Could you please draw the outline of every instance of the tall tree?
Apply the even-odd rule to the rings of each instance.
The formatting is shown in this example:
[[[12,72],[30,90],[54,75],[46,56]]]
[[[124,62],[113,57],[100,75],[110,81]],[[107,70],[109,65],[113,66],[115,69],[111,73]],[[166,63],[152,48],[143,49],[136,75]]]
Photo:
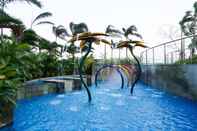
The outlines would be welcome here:
[[[0,29],[2,29],[1,32],[1,41],[3,38],[3,28],[11,29],[12,30],[12,34],[15,36],[16,40],[19,39],[19,38],[25,27],[22,22],[21,20],[20,22],[20,20],[13,17],[12,17],[2,10],[0,8]]]
[[[113,37],[122,38],[123,34],[123,32],[122,32],[118,29],[117,29],[112,25],[108,25],[106,29],[105,33],[111,35]],[[111,45],[112,43],[111,48],[111,63],[112,61],[113,49],[115,46],[115,44],[113,40],[111,40]],[[107,49],[106,51],[106,45],[105,43],[105,47],[104,52],[105,50],[104,54],[105,58],[104,57],[105,61],[106,62],[107,51],[106,53]],[[120,48],[119,50],[119,57],[120,55]]]
[[[12,17],[8,17],[10,18],[8,19],[7,16],[9,16],[6,12],[5,14],[5,6],[6,8],[8,4],[15,2],[25,2],[29,4],[32,4],[40,8],[42,7],[41,2],[37,0],[0,0],[0,6],[1,12],[0,10],[0,15],[4,17],[2,17],[0,17],[1,19],[4,18],[4,20],[7,19],[5,20],[9,23],[10,21],[9,20],[11,20],[13,23],[13,19],[17,20],[14,18],[10,19]],[[12,31],[16,32],[14,33],[19,32],[16,34],[21,33],[22,28],[19,28],[19,26],[15,23],[13,24],[15,24],[13,28],[13,25],[9,25],[9,27],[8,26],[6,27],[5,26],[4,24],[2,28],[1,26],[1,41],[3,38],[3,28],[7,28],[10,28],[11,26]],[[3,22],[7,23],[5,21]],[[17,27],[15,26],[17,25]]]
[[[0,5],[2,10],[4,10],[5,7],[9,4],[15,2],[25,2],[29,4],[32,4],[40,8],[42,7],[42,5],[40,1],[36,0],[0,0]]]
[[[62,25],[57,26],[56,28],[55,24],[52,28],[52,30],[55,36],[56,36],[56,40],[55,40],[56,42],[58,37],[59,38],[65,40],[66,40],[66,37],[70,36],[67,31],[65,27]]]
[[[197,49],[197,37],[195,36],[196,35],[197,25],[197,3],[196,1],[193,5],[194,11],[186,11],[185,15],[184,16],[180,22],[179,24],[180,24],[181,29],[184,34],[184,35],[188,36],[190,35],[194,35],[192,38],[191,41],[191,45],[190,43],[189,47],[191,51],[191,57],[193,57],[195,53],[195,49]]]
[[[49,21],[39,21],[45,18],[51,17],[52,15],[52,13],[48,12],[44,12],[35,17],[31,23],[31,30],[34,24],[38,25],[43,24],[48,24],[53,25],[55,24]]]

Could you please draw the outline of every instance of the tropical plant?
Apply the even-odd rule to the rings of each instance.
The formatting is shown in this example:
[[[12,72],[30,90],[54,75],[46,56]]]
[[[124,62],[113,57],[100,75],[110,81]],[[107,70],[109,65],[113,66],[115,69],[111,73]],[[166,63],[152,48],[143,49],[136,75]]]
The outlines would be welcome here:
[[[56,37],[56,41],[55,39],[56,42],[58,37],[59,38],[65,40],[67,39],[64,37],[70,36],[67,31],[63,25],[58,25],[60,26],[55,27],[57,26],[53,26],[52,29],[53,32]]]
[[[73,22],[70,22],[69,27],[70,25],[70,29],[72,33],[72,35],[76,35],[80,33],[87,32],[89,31],[88,28],[87,24],[85,23],[74,24]]]
[[[185,36],[186,34],[186,36],[195,35],[192,37],[191,41],[191,44],[189,46],[191,54],[192,58],[193,57],[195,53],[195,49],[197,49],[197,36],[194,36],[196,35],[197,23],[197,3],[196,1],[193,5],[194,9],[193,13],[192,11],[186,11],[186,13],[184,17],[182,19],[179,24],[180,24],[181,29]]]
[[[26,44],[19,44],[15,42],[8,41],[0,44],[0,57],[1,63],[9,63],[10,66],[15,67],[17,71],[17,75],[23,80],[24,80],[30,77],[30,73],[28,73],[28,69],[32,67],[27,64],[26,64],[29,58],[29,56],[31,48]]]
[[[2,63],[1,61],[0,66],[0,123],[10,122],[12,120],[13,116],[12,110],[16,103],[15,102],[16,95],[17,90],[21,84],[20,81],[17,76],[17,72],[15,68],[11,66],[7,63]]]
[[[19,39],[19,38],[21,35],[25,27],[22,22],[21,20],[20,22],[20,20],[13,17],[12,17],[6,13],[2,10],[0,8],[0,27],[1,29],[6,28],[10,29],[12,30],[12,34],[15,36],[16,40]],[[1,39],[3,39],[3,30],[1,30]]]
[[[188,59],[176,61],[175,63],[178,64],[197,64],[197,55],[192,56],[194,57]]]
[[[68,46],[66,51],[70,54],[71,54],[73,59],[75,58],[75,54],[78,53],[79,53],[79,48],[78,50],[77,46],[74,45],[76,44],[71,44]]]
[[[16,37],[17,37],[19,33],[19,37],[20,35],[20,34],[23,29],[23,28],[21,28],[21,26],[18,25],[21,25],[21,21],[15,18],[9,16],[5,11],[5,6],[6,8],[8,4],[15,2],[28,2],[26,3],[35,5],[40,8],[42,7],[41,2],[37,0],[0,0],[0,12],[1,18],[0,16],[1,20],[0,18],[1,22],[1,27],[0,25],[1,31],[1,40],[3,37],[3,28],[8,28],[12,29],[12,31],[16,33]],[[23,27],[25,26],[22,26]]]
[[[4,61],[9,61],[11,66],[16,68],[18,77],[20,77],[21,81],[23,81],[37,78],[42,77],[52,76],[57,74],[58,73],[57,69],[58,63],[58,58],[53,48],[56,48],[57,45],[56,44],[49,48],[47,47],[47,52],[33,53],[29,44],[16,43],[14,42],[6,41],[8,42],[1,43],[0,46],[0,60],[4,62],[5,63]]]
[[[2,64],[1,62],[0,67],[0,103],[10,103],[14,105],[15,103],[16,92],[18,87],[19,87],[20,83],[19,78],[17,78],[17,72],[15,68],[11,66],[10,67],[8,63],[4,63]]]
[[[2,10],[3,9],[9,4],[15,2],[25,2],[29,4],[32,4],[40,8],[42,7],[42,5],[40,1],[36,0],[0,0],[0,5]]]
[[[23,33],[23,37],[22,35],[21,41],[22,43],[26,43],[32,46],[32,48],[38,47],[39,49],[39,45],[41,38],[38,34],[37,36],[37,34],[34,30],[30,29],[25,30]]]
[[[67,58],[69,59],[65,59],[61,60],[62,66],[64,69],[64,71],[63,71],[65,75],[73,75],[74,69],[74,64],[76,63],[74,63],[72,58]]]
[[[92,67],[95,62],[96,62],[93,56],[93,54],[91,54],[91,55],[87,57],[84,63],[84,70],[85,74],[92,75]]]
[[[36,17],[35,18],[31,23],[31,30],[34,24],[38,25],[43,24],[48,24],[53,25],[55,24],[49,21],[39,21],[42,20],[44,18],[51,17],[52,15],[52,13],[48,12],[44,12],[40,14]]]
[[[26,69],[28,68],[21,68],[25,66],[24,63],[23,58],[25,58],[26,57],[29,49],[27,46],[27,45],[22,44],[18,44],[10,42],[11,41],[7,41],[4,43],[0,43],[0,119],[4,118],[6,117],[2,115],[6,115],[4,114],[9,113],[4,110],[7,106],[9,108],[8,110],[12,109],[13,105],[15,105],[15,101],[17,89],[20,87],[21,83],[25,78],[26,77],[25,74],[27,74]]]

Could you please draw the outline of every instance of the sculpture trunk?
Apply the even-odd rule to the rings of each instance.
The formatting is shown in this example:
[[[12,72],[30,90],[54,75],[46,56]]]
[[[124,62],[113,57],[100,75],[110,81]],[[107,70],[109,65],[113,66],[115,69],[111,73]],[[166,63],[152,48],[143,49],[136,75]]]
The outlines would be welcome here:
[[[132,95],[134,88],[134,87],[140,79],[141,74],[142,70],[141,72],[141,66],[139,61],[135,55],[134,55],[133,51],[133,47],[131,46],[129,46],[129,51],[130,49],[131,54],[134,58],[137,63],[137,68],[138,70],[137,71],[136,78],[132,85],[131,84],[131,88],[130,92]]]
[[[88,100],[90,103],[92,99],[91,94],[86,83],[85,82],[82,75],[82,69],[83,71],[82,67],[83,69],[85,59],[86,59],[90,52],[92,47],[92,42],[88,42],[87,44],[89,45],[88,50],[85,55],[81,58],[79,66],[79,71],[80,79],[82,83],[82,84],[85,88],[87,92],[88,96]]]

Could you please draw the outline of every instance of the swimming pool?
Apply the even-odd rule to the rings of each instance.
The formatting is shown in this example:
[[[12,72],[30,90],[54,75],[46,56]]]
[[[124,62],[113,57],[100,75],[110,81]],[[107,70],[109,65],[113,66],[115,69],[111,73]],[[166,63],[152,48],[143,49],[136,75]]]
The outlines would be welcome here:
[[[78,91],[65,94],[56,95],[56,94],[47,95],[26,100],[22,100],[17,103],[18,105],[15,111],[14,123],[12,127],[3,129],[0,131],[6,131],[10,130],[19,131],[132,131],[137,131],[141,130],[150,131],[186,131],[193,131],[197,129],[197,102],[195,102],[163,92],[157,89],[148,87],[138,83],[135,89],[133,96],[130,95],[128,88],[121,90],[119,85],[106,83],[98,88],[92,87],[91,90],[93,96],[93,100],[91,104],[88,105],[86,93],[85,91]]]

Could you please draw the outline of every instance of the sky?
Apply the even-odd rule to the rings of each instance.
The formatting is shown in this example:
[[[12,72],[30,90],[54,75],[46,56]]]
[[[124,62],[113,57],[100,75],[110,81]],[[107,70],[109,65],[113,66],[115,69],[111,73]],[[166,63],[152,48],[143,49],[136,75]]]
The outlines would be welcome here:
[[[53,13],[53,17],[48,19],[58,25],[63,25],[69,30],[68,26],[71,21],[78,23],[82,22],[86,22],[91,32],[97,31],[104,32],[107,26],[107,25],[111,24],[120,29],[123,27],[128,27],[131,25],[136,25],[140,34],[142,34],[144,41],[147,42],[149,47],[151,47],[166,41],[169,39],[166,39],[162,32],[168,32],[169,28],[173,27],[174,28],[179,29],[179,22],[184,15],[187,10],[192,10],[192,7],[195,0],[69,0],[41,0],[43,7],[42,9],[23,3],[18,2],[8,5],[6,11],[13,16],[14,16],[23,20],[27,27],[30,27],[31,20],[40,13],[47,11]],[[44,26],[34,26],[33,28],[42,36],[54,42],[55,38],[52,32],[52,26],[46,25]],[[175,35],[179,37],[179,34]]]

